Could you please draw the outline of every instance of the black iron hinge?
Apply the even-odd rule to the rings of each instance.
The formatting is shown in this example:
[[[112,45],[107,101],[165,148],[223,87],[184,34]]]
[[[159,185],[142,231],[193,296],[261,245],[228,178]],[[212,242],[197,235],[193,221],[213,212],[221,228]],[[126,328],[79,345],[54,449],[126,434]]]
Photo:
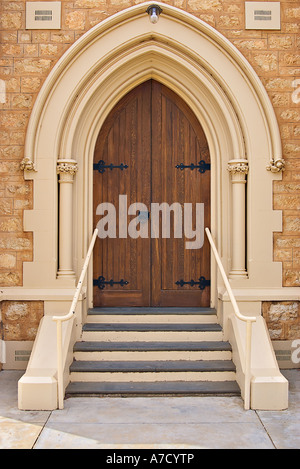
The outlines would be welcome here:
[[[120,165],[109,164],[105,164],[105,161],[101,160],[97,163],[94,163],[93,165],[93,169],[98,171],[100,174],[104,173],[106,169],[108,169],[112,170],[117,168],[123,171],[123,170],[128,168],[128,165],[126,164],[121,163]]]
[[[182,279],[174,283],[179,286],[189,285],[193,286],[198,285],[198,286],[200,290],[204,290],[207,286],[210,286],[210,280],[208,280],[203,276],[201,276],[198,280],[198,281],[193,280],[187,281],[182,280]]]
[[[203,160],[199,161],[197,165],[196,165],[192,163],[189,165],[185,165],[182,163],[176,165],[175,167],[178,169],[183,170],[187,168],[190,168],[191,170],[198,169],[199,172],[201,173],[205,173],[206,170],[210,170],[210,164],[205,162],[206,161]]]
[[[100,290],[103,290],[105,287],[105,285],[109,285],[112,286],[116,284],[118,284],[123,287],[124,286],[129,284],[129,282],[125,280],[121,279],[120,281],[114,281],[113,279],[106,281],[104,276],[99,276],[98,279],[93,279],[93,286],[97,286]]]

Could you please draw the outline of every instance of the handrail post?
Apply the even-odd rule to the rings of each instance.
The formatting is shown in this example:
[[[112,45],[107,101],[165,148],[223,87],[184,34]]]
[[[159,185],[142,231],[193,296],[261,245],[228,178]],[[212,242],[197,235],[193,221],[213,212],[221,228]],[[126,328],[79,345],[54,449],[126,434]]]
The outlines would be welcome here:
[[[256,321],[256,317],[245,316],[241,314],[223,266],[219,255],[211,234],[209,229],[205,227],[205,231],[212,249],[216,261],[218,266],[233,308],[235,316],[239,319],[246,323],[246,334],[245,353],[244,372],[245,370],[244,387],[244,406],[245,410],[250,410],[250,401],[251,379],[251,352],[252,330],[252,323]]]
[[[98,229],[95,229],[88,250],[82,270],[75,292],[71,306],[68,314],[64,316],[53,316],[52,318],[57,324],[56,328],[57,342],[57,381],[58,403],[58,408],[63,409],[64,394],[63,371],[63,351],[62,328],[62,322],[66,321],[72,318],[75,312],[77,304],[89,263],[96,240],[98,233]]]
[[[62,321],[58,320],[56,325],[57,329],[57,372],[58,394],[58,407],[59,409],[63,409],[63,399],[64,401],[63,394],[63,373],[62,352]]]
[[[252,325],[251,321],[247,321],[246,324],[246,341],[245,362],[245,385],[244,406],[245,410],[249,410],[250,408],[250,398],[251,376],[251,349],[252,329]]]

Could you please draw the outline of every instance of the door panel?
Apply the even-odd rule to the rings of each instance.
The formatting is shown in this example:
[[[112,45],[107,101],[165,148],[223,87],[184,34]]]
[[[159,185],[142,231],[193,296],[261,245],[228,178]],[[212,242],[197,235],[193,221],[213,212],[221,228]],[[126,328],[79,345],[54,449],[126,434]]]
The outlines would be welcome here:
[[[184,220],[184,203],[192,203],[194,208],[193,219],[195,223],[195,203],[204,203],[204,214],[205,226],[210,226],[210,171],[201,174],[197,169],[192,170],[188,168],[181,170],[175,167],[179,164],[189,165],[196,164],[204,158],[209,164],[209,154],[206,139],[199,123],[187,105],[173,92],[161,84],[153,82],[152,106],[152,200],[156,202],[179,203],[182,209],[182,220]],[[209,280],[210,270],[210,250],[207,240],[201,249],[186,249],[186,237],[176,238],[172,236],[168,239],[160,238],[152,240],[152,304],[164,306],[208,306],[210,299],[209,286],[202,291],[198,286],[185,285],[181,287],[175,283],[181,280],[188,281],[192,280],[197,281],[201,275]]]
[[[172,91],[155,81],[150,80],[137,87],[124,97],[109,115],[99,135],[96,145],[94,163],[103,160],[106,164],[127,165],[127,169],[116,168],[112,169],[106,168],[104,173],[94,172],[94,213],[101,202],[110,202],[116,207],[117,221],[116,238],[97,239],[94,255],[94,278],[104,277],[106,281],[128,281],[127,285],[114,284],[110,285],[106,284],[102,290],[94,286],[94,306],[208,306],[210,299],[210,289],[207,285],[204,290],[188,284],[178,285],[178,281],[197,281],[202,276],[209,280],[210,270],[210,252],[207,240],[200,249],[186,249],[186,242],[191,240],[184,238],[185,203],[191,203],[193,207],[193,229],[195,229],[195,203],[203,203],[205,226],[210,226],[210,172],[201,173],[196,169],[186,168],[182,170],[175,167],[181,163],[187,166],[198,163],[202,158],[209,164],[209,155],[207,143],[201,126],[188,106]],[[170,238],[162,238],[162,216],[160,212],[160,225],[154,224],[154,213],[151,209],[150,219],[147,221],[147,213],[142,212],[140,216],[148,230],[147,238],[119,238],[119,194],[127,195],[127,207],[136,202],[140,202],[150,209],[152,203],[161,204],[166,203],[170,206],[175,203],[177,209],[182,216],[182,237],[174,237],[174,215],[171,210]],[[157,234],[151,233],[151,223],[158,230]],[[133,219],[137,215],[128,215],[127,224]],[[95,226],[101,217],[96,215]]]
[[[119,168],[107,169],[102,173],[94,170],[94,215],[99,204],[106,202],[112,203],[116,209],[116,238],[98,239],[95,246],[94,259],[94,280],[102,276],[108,281],[118,282],[122,280],[127,281],[128,285],[123,286],[119,284],[107,285],[101,290],[96,286],[94,290],[94,306],[118,306],[123,305],[132,306],[149,305],[150,297],[150,239],[125,237],[119,238],[120,221],[119,216],[119,195],[127,195],[127,207],[136,201],[144,203],[149,207],[150,201],[150,164],[151,160],[150,127],[151,83],[147,82],[130,93],[121,101],[108,117],[99,135],[96,145],[94,163],[102,159],[105,163],[117,165],[125,164],[129,167],[123,170]],[[127,228],[126,220],[122,227],[122,231]],[[96,225],[100,217],[96,217]],[[134,217],[128,217],[128,221]]]

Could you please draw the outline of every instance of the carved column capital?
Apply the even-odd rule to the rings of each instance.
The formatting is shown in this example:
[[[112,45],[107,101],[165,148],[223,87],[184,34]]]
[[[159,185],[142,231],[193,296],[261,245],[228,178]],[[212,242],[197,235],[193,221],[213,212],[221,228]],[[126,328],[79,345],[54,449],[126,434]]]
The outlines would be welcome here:
[[[78,165],[76,161],[71,159],[61,159],[57,161],[57,173],[59,176],[59,182],[73,182],[74,175],[75,175],[78,170]]]
[[[248,174],[249,168],[248,164],[248,160],[242,159],[238,160],[237,158],[236,160],[232,160],[228,162],[228,166],[227,168],[231,175],[232,179],[232,183],[245,183],[246,181],[246,175]]]

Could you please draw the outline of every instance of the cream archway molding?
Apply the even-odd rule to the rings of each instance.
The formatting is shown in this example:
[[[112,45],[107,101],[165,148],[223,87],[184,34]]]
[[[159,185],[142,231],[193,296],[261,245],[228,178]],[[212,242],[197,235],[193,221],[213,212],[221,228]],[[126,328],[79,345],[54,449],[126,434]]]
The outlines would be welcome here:
[[[32,112],[27,133],[25,152],[25,177],[34,180],[34,208],[24,214],[25,231],[34,231],[34,262],[24,263],[24,288],[57,288],[74,287],[75,277],[79,273],[92,230],[92,162],[96,138],[107,115],[120,98],[140,83],[151,78],[160,81],[180,95],[194,111],[205,131],[210,149],[212,164],[212,228],[226,268],[231,274],[234,288],[281,288],[281,263],[273,263],[272,232],[281,230],[281,212],[272,210],[272,181],[282,176],[266,170],[266,165],[282,159],[280,137],[274,112],[266,92],[255,72],[239,51],[223,36],[204,22],[183,11],[165,4],[160,4],[163,10],[157,24],[150,23],[146,12],[149,2],[127,9],[98,24],[79,39],[64,55],[52,70],[39,94]],[[218,281],[215,273],[213,277],[214,293],[212,304],[216,303]],[[91,274],[87,289],[91,290]],[[58,192],[57,173],[60,181]]]

